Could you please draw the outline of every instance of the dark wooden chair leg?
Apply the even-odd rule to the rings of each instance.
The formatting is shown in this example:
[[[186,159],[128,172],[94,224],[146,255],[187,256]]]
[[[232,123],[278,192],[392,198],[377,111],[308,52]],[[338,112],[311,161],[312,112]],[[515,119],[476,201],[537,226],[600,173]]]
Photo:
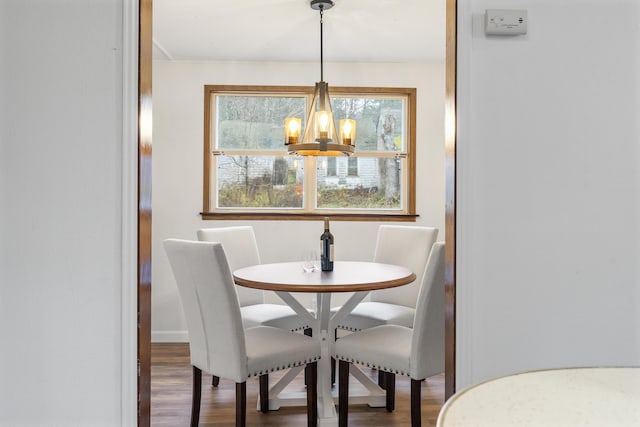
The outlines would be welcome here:
[[[411,379],[411,427],[421,427],[421,380],[417,380]]]
[[[349,371],[350,363],[342,360],[339,360],[339,380],[338,384],[339,388],[338,409],[339,427],[348,427],[348,405],[349,383]]]
[[[260,405],[260,409],[262,413],[267,413],[269,410],[269,400],[268,393],[269,395],[268,382],[268,374],[264,374],[259,376],[259,389]]]
[[[199,417],[201,397],[201,389],[202,371],[198,367],[192,366],[193,377],[192,384],[192,397],[191,420],[191,427],[197,427],[199,422]]]
[[[311,337],[312,335],[312,328],[305,328],[303,332],[305,336],[307,336]],[[305,368],[305,386],[308,386],[308,382],[307,371]]]
[[[213,387],[217,387],[219,384],[219,380],[221,379],[217,376],[213,375],[212,378],[212,385]]]
[[[388,412],[394,411],[395,407],[395,374],[390,372],[386,372],[382,371],[383,372],[386,394],[386,408]]]
[[[336,379],[336,359],[332,357],[331,358],[331,386],[335,385]],[[334,340],[338,339],[337,329],[335,329],[334,332]]]
[[[383,389],[387,388],[386,387],[385,382],[386,376],[384,371],[380,370],[378,370],[378,385]]]
[[[308,382],[306,390],[307,396],[307,423],[308,427],[317,427],[317,417],[318,413],[317,406],[317,362],[306,364],[305,371],[306,377],[308,378]]]
[[[236,383],[236,427],[246,427],[246,381],[241,383]]]

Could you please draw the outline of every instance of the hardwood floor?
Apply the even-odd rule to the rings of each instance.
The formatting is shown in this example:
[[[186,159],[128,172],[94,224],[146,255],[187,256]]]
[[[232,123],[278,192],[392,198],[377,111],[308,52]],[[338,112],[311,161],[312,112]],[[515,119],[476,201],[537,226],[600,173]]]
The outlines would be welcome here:
[[[171,427],[188,426],[191,412],[191,366],[189,362],[189,344],[151,344],[151,425],[155,427]],[[396,376],[396,410],[390,414],[383,408],[370,408],[365,405],[349,405],[349,426],[383,427],[410,426],[410,406],[409,402],[410,382],[408,377]],[[211,376],[204,374],[202,380],[202,402],[200,412],[200,426],[234,426],[235,414],[235,386],[232,381],[221,379],[218,388],[211,387]],[[257,411],[258,382],[257,378],[252,378],[247,381],[247,426],[298,427],[306,425],[306,411],[305,407],[285,408],[264,414]],[[444,400],[444,375],[438,375],[422,382],[422,425],[426,427],[435,426],[437,417]],[[295,389],[304,390],[303,379],[301,375],[290,385]],[[377,372],[366,369],[372,378],[377,378]],[[280,375],[276,373],[271,375],[271,379],[275,381]]]
[[[188,344],[157,344],[152,344],[151,357],[151,425],[155,427],[176,427],[189,425],[191,405],[191,371]],[[397,427],[410,425],[410,381],[408,377],[396,376],[396,410],[390,414],[383,408],[370,408],[365,405],[357,405],[353,404],[349,406],[349,426],[364,426]],[[204,373],[200,419],[200,426],[233,426],[235,418],[235,385],[232,381],[221,379],[218,388],[211,387],[211,376]],[[263,414],[256,410],[258,390],[258,378],[252,378],[247,381],[247,426],[299,427],[306,425],[306,407],[289,407]],[[426,427],[435,426],[437,417],[444,400],[444,375],[439,375],[422,382],[422,425]],[[304,390],[303,379],[301,374],[291,385],[294,389]],[[377,372],[364,368],[373,378],[377,378]],[[279,372],[269,376],[274,382],[279,376]]]

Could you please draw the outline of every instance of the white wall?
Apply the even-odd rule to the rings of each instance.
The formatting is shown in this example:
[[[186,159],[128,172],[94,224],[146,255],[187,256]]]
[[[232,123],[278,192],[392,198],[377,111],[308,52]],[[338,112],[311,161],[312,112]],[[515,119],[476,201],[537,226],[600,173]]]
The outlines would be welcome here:
[[[298,259],[305,249],[316,248],[322,226],[320,222],[298,221],[202,221],[199,214],[202,210],[203,121],[204,84],[313,85],[319,76],[319,65],[315,63],[251,63],[229,62],[207,63],[185,62],[154,62],[154,78],[153,239],[152,341],[186,341],[186,330],[176,286],[161,243],[168,237],[194,239],[197,228],[249,224],[254,226],[262,260],[268,262]],[[417,211],[420,217],[416,223],[441,228],[440,238],[444,238],[444,63],[405,64],[325,63],[325,78],[330,86],[380,86],[417,88]],[[336,240],[336,259],[372,259],[378,222],[333,222],[331,228]],[[311,299],[300,297],[307,304]]]
[[[541,368],[572,366],[640,365],[640,93],[640,3],[635,0],[571,0],[503,1],[459,0],[459,94],[457,274],[458,298],[458,388],[502,374]],[[482,31],[482,15],[487,8],[529,9],[529,32],[526,36],[487,38]]]
[[[122,426],[121,377],[121,306],[122,170],[123,0],[69,1],[0,0],[0,338],[0,426]]]

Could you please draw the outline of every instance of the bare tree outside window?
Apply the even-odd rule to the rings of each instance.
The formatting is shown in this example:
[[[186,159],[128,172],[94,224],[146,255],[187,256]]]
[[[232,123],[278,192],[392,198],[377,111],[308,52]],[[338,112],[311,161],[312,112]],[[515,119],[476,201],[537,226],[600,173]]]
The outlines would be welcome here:
[[[387,200],[399,197],[400,182],[399,164],[396,158],[382,158],[378,160],[379,176],[379,190]],[[377,142],[379,151],[395,151],[395,140],[394,140],[397,123],[396,114],[390,109],[386,109],[380,113],[377,129]]]

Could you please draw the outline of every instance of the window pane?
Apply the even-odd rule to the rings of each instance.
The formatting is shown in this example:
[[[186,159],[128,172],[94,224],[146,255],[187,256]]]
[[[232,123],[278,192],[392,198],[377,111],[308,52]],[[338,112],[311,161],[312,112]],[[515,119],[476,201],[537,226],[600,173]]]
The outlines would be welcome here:
[[[326,169],[326,175],[329,176],[337,176],[337,161],[336,157],[330,157],[326,158],[326,160],[327,164]]]
[[[360,151],[382,151],[397,152],[406,151],[404,138],[405,132],[404,127],[405,103],[403,98],[370,97],[332,97],[331,102],[336,124],[342,119],[349,118],[356,120],[356,139],[355,150]]]
[[[356,158],[336,157],[336,176],[327,175],[328,169],[323,165],[328,165],[327,158],[318,158],[320,166],[317,171],[317,208],[334,209],[402,209],[401,193],[402,173],[402,160],[397,158],[354,157]],[[355,159],[357,167],[357,175],[350,174],[354,167],[353,163]]]
[[[216,179],[218,192],[217,208],[301,208],[303,201],[303,180],[304,172],[302,159],[294,156],[279,157],[273,156],[228,156],[222,155],[216,157],[217,163]]]
[[[304,127],[306,103],[305,97],[254,96],[232,95],[217,95],[216,100],[216,149],[284,149],[284,124],[285,118],[293,116],[302,118]]]
[[[348,160],[348,175],[351,176],[358,176],[358,158],[354,157],[349,157]]]

